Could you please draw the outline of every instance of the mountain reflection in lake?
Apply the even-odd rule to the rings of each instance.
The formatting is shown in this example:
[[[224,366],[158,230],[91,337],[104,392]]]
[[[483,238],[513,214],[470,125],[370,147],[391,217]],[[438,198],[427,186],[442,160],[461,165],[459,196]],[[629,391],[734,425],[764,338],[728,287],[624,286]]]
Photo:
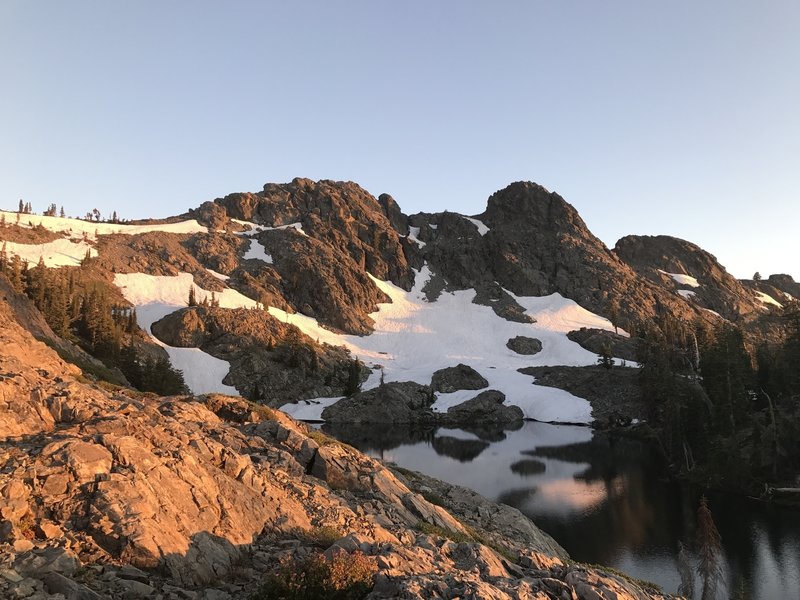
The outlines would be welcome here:
[[[701,492],[669,481],[656,455],[648,445],[630,439],[614,437],[582,427],[526,422],[520,429],[502,431],[485,429],[461,430],[430,427],[323,425],[325,431],[373,456],[475,490],[489,498],[519,508],[559,542],[576,560],[613,566],[633,576],[655,582],[673,594],[680,583],[676,559],[679,540],[691,547],[695,537],[695,514]],[[727,586],[720,591],[719,598],[742,597],[755,599],[792,598],[800,600],[800,512],[722,494],[708,493],[709,503],[722,537],[725,553]]]

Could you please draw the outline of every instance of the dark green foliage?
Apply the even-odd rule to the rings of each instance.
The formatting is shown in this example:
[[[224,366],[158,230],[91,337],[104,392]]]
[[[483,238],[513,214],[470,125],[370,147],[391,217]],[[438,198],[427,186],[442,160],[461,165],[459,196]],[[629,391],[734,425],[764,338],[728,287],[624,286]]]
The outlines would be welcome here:
[[[7,276],[15,290],[28,296],[42,314],[54,333],[77,344],[108,367],[120,369],[131,384],[142,391],[152,391],[164,395],[185,393],[186,388],[181,372],[172,369],[167,358],[141,359],[135,353],[134,338],[138,330],[135,311],[111,302],[107,289],[80,269],[47,269],[42,259],[31,269],[15,255],[9,261],[0,250],[0,272]],[[119,376],[107,376],[105,370],[93,365],[80,365],[84,370],[117,384]]]
[[[715,329],[708,343],[703,346],[700,365],[703,378],[703,386],[713,403],[715,431],[722,435],[733,435],[749,414],[755,380],[750,358],[744,346],[744,341],[740,330],[729,323],[725,322]]]
[[[713,600],[716,596],[717,587],[723,576],[722,567],[722,552],[721,539],[705,497],[702,497],[697,513],[697,534],[698,572],[703,581],[702,600]]]
[[[277,570],[267,576],[256,594],[252,595],[251,600],[359,600],[368,595],[374,586],[377,567],[373,559],[359,552],[349,554],[343,551],[328,559],[321,554],[314,554],[305,558],[295,558],[283,560]]]
[[[610,346],[607,342],[602,345],[597,364],[607,369],[611,369],[614,364],[613,358],[611,354],[611,350]]]
[[[357,359],[353,359],[348,366],[348,377],[344,392],[346,396],[351,396],[359,392],[361,388],[361,373],[362,363]]]
[[[190,288],[188,299],[188,306],[192,307],[197,305],[195,289],[193,285]]]

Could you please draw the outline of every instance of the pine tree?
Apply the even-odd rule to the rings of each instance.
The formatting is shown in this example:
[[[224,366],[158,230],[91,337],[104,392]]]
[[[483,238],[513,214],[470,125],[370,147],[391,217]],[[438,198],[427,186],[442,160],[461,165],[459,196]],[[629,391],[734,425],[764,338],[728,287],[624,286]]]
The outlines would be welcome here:
[[[61,206],[59,215],[61,218],[65,218],[66,217],[64,208],[65,207]]]
[[[188,299],[188,306],[192,307],[197,305],[196,298],[195,289],[193,285],[190,287]]]
[[[721,538],[714,522],[713,517],[707,503],[707,499],[703,496],[700,501],[700,505],[697,512],[697,549],[699,562],[697,569],[703,581],[702,600],[712,600],[716,597],[717,587],[722,578],[722,555]]]
[[[597,360],[597,364],[598,364],[606,369],[610,369],[614,366],[614,361],[611,353],[611,349],[609,344],[606,341],[602,346]]]

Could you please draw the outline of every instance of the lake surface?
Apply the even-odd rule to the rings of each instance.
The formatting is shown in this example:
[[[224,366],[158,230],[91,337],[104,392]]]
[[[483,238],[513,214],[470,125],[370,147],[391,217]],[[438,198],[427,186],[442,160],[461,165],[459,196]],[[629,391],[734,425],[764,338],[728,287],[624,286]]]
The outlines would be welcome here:
[[[633,576],[657,583],[666,592],[675,593],[680,582],[677,567],[678,542],[692,548],[695,537],[695,516],[702,491],[669,481],[657,456],[649,446],[635,440],[615,437],[583,427],[527,422],[515,431],[457,430],[432,427],[411,429],[400,426],[336,427],[325,425],[323,430],[373,456],[475,490],[490,499],[517,507],[557,540],[575,560],[612,566]],[[800,598],[800,512],[731,495],[708,492],[708,502],[723,540],[725,585],[719,591],[718,598],[739,597],[763,600]]]

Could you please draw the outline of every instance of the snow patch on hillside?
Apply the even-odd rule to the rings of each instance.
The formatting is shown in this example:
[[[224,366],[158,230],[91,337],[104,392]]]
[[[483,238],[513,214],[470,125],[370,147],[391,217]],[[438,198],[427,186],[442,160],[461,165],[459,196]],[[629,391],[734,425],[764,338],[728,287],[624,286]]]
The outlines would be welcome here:
[[[82,241],[73,241],[65,238],[61,238],[44,244],[23,244],[6,241],[0,242],[0,247],[5,246],[7,256],[15,255],[24,261],[28,262],[30,267],[38,264],[40,258],[42,258],[46,267],[79,266],[88,252],[91,257],[97,256],[97,250],[87,243]]]
[[[526,417],[544,421],[584,423],[591,421],[589,402],[558,389],[533,385],[533,379],[516,371],[520,367],[557,365],[580,366],[596,364],[597,356],[567,338],[565,333],[581,327],[591,327],[614,331],[609,321],[584,309],[558,294],[542,297],[516,297],[517,301],[538,321],[532,324],[510,322],[497,316],[491,308],[473,303],[474,289],[442,294],[436,302],[426,302],[422,289],[431,275],[425,266],[417,275],[414,288],[408,292],[388,282],[372,279],[393,302],[378,305],[378,311],[370,315],[375,321],[375,332],[368,336],[339,336],[323,330],[319,340],[333,343],[331,336],[365,362],[384,366],[384,381],[414,381],[427,385],[436,370],[462,363],[470,365],[489,381],[488,389],[497,389],[506,394],[506,403],[519,406]],[[539,338],[543,344],[543,350],[535,356],[520,356],[506,347],[507,340],[518,335]],[[442,412],[477,395],[479,391],[460,391],[449,394],[439,394],[432,409]],[[319,333],[318,324],[308,317],[290,315],[291,321],[313,338]],[[297,415],[295,405],[289,404],[281,408],[292,415]],[[374,377],[363,386],[365,390],[377,385],[379,378]],[[321,410],[312,417],[320,418]]]
[[[255,232],[294,229],[302,235],[307,236],[300,222],[297,222],[273,227],[261,225],[256,223],[237,219],[230,219],[234,222],[243,226],[251,227],[249,231],[236,232],[236,235],[246,236],[249,237]]]
[[[426,266],[417,275],[414,287],[409,293],[391,283],[372,278],[374,282],[392,301],[380,305],[371,316],[375,321],[375,332],[369,336],[341,335],[325,329],[314,318],[269,307],[269,313],[280,320],[294,325],[318,342],[344,346],[375,369],[363,389],[375,388],[380,382],[379,364],[383,367],[385,381],[414,381],[427,385],[436,370],[462,363],[470,365],[488,380],[489,388],[503,391],[509,404],[520,406],[525,417],[543,421],[585,423],[592,419],[589,402],[558,389],[533,385],[533,379],[516,371],[521,367],[558,365],[579,366],[596,364],[597,356],[565,337],[567,332],[584,327],[614,330],[610,322],[558,294],[541,297],[514,296],[537,323],[516,323],[499,318],[491,308],[473,303],[474,290],[443,293],[436,302],[427,302],[422,289],[432,274]],[[155,276],[140,274],[116,274],[115,281],[127,299],[136,306],[141,325],[148,331],[153,322],[186,304],[193,277],[185,273],[175,277]],[[227,373],[227,364],[197,350],[165,347],[177,368],[183,368],[188,385],[195,393],[214,391],[234,393],[220,381]],[[337,399],[320,399],[283,406],[283,410],[299,418],[320,419],[322,410]],[[543,350],[535,356],[519,355],[506,347],[507,340],[520,335],[542,340]],[[255,301],[230,288],[215,294],[222,308],[257,307]],[[474,397],[479,391],[461,391],[439,395],[432,409],[441,411]],[[196,298],[210,297],[212,293],[196,286]]]
[[[771,296],[763,292],[757,291],[756,296],[759,301],[765,304],[773,305],[780,308],[783,308],[783,305]]]
[[[464,216],[463,218],[475,225],[479,233],[482,237],[488,233],[489,229],[484,223],[477,219],[469,217]]]
[[[250,245],[243,257],[246,260],[254,259],[262,261],[268,264],[273,264],[272,256],[266,252],[265,247],[256,239],[250,239]]]
[[[697,293],[691,290],[678,290],[677,293],[683,297],[687,299],[689,299],[695,296],[696,294]]]
[[[669,276],[676,282],[681,285],[685,285],[696,288],[701,286],[700,285],[697,279],[689,275],[683,274],[669,273],[665,271],[659,269],[659,272]]]
[[[212,297],[212,292],[196,286],[191,274],[183,273],[174,277],[134,273],[132,274],[115,274],[114,284],[120,288],[124,297],[136,307],[138,323],[152,338],[155,342],[166,350],[174,368],[181,370],[189,388],[194,394],[213,393],[221,393],[235,396],[239,395],[235,388],[221,383],[229,370],[229,365],[226,361],[218,359],[196,348],[178,348],[166,345],[153,335],[151,329],[152,324],[169,314],[187,305],[189,290],[194,285],[198,301]],[[256,302],[232,289],[226,289],[221,292],[215,292],[214,296],[219,300],[220,307],[229,308],[255,308]]]
[[[207,269],[208,272],[214,277],[222,281],[226,281],[230,279],[230,277],[228,276],[218,272],[211,269]]]
[[[407,237],[409,240],[417,244],[421,248],[425,247],[426,243],[418,239],[420,232],[420,227],[409,227],[409,233]]]
[[[135,225],[120,223],[110,223],[86,221],[80,219],[43,216],[31,214],[21,214],[19,223],[20,227],[31,228],[37,226],[41,226],[52,232],[63,233],[69,237],[95,241],[98,235],[122,234],[133,235],[151,232],[160,232],[181,234],[204,233],[208,231],[207,227],[201,225],[195,220],[189,220],[173,223],[167,223],[140,225]],[[5,216],[6,223],[15,225],[18,213],[0,211],[0,217]]]

